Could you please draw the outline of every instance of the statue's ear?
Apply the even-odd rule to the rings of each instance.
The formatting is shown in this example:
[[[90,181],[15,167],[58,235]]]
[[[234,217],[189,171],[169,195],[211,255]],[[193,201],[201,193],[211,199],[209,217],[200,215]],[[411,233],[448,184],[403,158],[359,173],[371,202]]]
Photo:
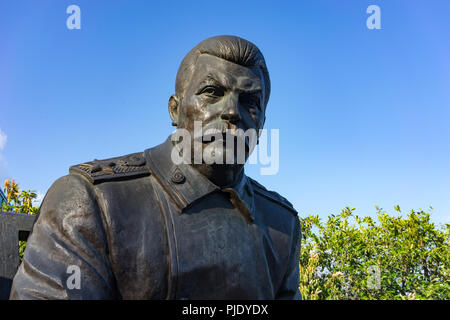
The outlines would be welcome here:
[[[169,99],[168,105],[169,113],[170,116],[172,120],[172,124],[173,126],[177,126],[178,122],[179,108],[179,99],[176,94],[173,94]]]

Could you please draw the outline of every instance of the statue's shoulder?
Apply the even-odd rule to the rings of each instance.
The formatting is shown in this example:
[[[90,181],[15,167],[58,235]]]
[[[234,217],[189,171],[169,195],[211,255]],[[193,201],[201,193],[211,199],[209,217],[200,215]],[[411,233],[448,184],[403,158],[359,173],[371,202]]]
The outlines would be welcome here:
[[[248,177],[253,187],[254,192],[258,194],[264,198],[277,204],[285,209],[286,209],[292,214],[297,217],[298,213],[293,206],[291,202],[290,202],[285,198],[276,192],[274,191],[267,190],[265,187],[255,180],[249,177]]]
[[[109,181],[116,181],[132,179],[150,175],[150,170],[146,164],[146,160],[143,152],[139,152],[117,157],[101,160],[94,159],[93,161],[87,162],[72,166],[69,169],[70,174],[80,175],[88,179],[93,184]]]

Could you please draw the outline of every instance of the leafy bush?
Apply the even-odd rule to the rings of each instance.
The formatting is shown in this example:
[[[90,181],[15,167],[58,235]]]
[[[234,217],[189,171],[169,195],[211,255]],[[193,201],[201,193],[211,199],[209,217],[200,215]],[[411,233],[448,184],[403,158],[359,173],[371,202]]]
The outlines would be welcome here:
[[[450,299],[449,269],[450,257],[449,235],[450,224],[438,227],[430,221],[430,214],[421,210],[417,212],[413,210],[404,217],[400,215],[400,208],[396,206],[397,215],[391,216],[377,207],[378,224],[370,217],[359,217],[352,212],[356,209],[347,207],[339,215],[332,215],[323,223],[318,216],[309,216],[301,220],[302,230],[302,248],[300,260],[300,281],[299,288],[304,299]]]
[[[24,190],[20,191],[19,186],[20,185],[13,180],[5,180],[4,185],[4,193],[7,198],[7,203],[2,203],[1,210],[2,211],[22,213],[31,214],[37,214],[39,207],[33,206],[33,202],[37,197],[36,191]]]
[[[39,207],[33,206],[33,202],[37,197],[36,191],[26,191],[24,190],[20,191],[19,186],[20,185],[13,180],[6,180],[4,183],[4,193],[7,198],[7,203],[2,203],[0,212],[13,212],[29,214],[34,215],[38,213]],[[23,255],[26,247],[26,241],[19,241],[19,255],[21,260],[23,259]]]

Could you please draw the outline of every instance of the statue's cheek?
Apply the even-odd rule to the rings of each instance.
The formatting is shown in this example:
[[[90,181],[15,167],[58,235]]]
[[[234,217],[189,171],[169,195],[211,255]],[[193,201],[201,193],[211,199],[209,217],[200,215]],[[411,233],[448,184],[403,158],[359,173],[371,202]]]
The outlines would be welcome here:
[[[261,127],[262,123],[262,119],[261,114],[258,110],[254,109],[249,109],[246,113],[246,126],[249,128],[258,129]]]
[[[189,100],[185,100],[183,104],[182,105],[181,112],[184,114],[186,118],[190,119],[198,113],[198,104],[190,99]]]

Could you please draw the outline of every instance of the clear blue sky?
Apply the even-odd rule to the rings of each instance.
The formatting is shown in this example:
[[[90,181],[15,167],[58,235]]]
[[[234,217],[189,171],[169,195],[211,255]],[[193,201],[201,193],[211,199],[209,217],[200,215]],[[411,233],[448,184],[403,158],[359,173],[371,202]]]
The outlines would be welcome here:
[[[168,98],[174,91],[175,76],[181,59],[196,44],[207,37],[223,34],[239,35],[257,44],[265,56],[272,81],[272,94],[268,105],[266,128],[280,128],[280,170],[276,176],[259,176],[259,167],[249,166],[246,173],[290,200],[302,215],[317,214],[324,217],[348,205],[356,208],[359,215],[375,215],[375,204],[389,211],[397,204],[404,210],[434,207],[433,221],[450,223],[450,1],[402,0],[290,1],[112,1],[90,0],[2,1],[0,6],[0,179],[14,178],[26,189],[34,189],[44,194],[55,179],[67,174],[69,165],[140,151],[160,143],[172,132],[167,109]],[[71,3],[81,7],[81,30],[68,30],[66,9]],[[368,30],[366,9],[371,3],[381,7],[381,30]]]

